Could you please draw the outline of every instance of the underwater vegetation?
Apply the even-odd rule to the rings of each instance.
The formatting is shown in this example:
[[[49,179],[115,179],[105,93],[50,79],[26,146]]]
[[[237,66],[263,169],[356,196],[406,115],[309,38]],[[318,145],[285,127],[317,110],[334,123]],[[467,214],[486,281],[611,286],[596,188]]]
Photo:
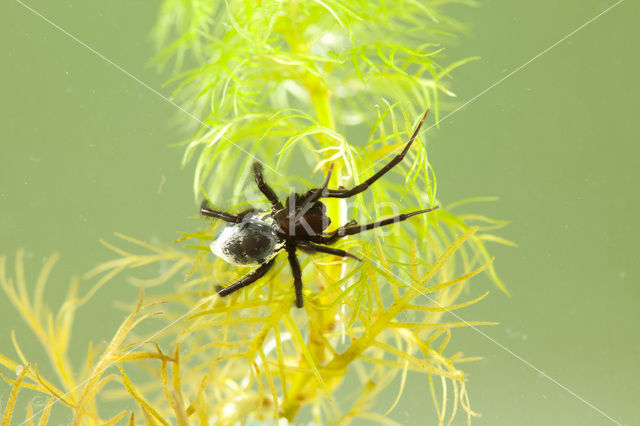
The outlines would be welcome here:
[[[474,288],[472,277],[483,272],[502,292],[508,292],[496,273],[486,243],[512,244],[492,232],[507,223],[463,210],[472,203],[489,199],[480,197],[447,204],[440,195],[422,131],[404,160],[365,192],[349,199],[326,199],[327,214],[332,220],[331,230],[353,218],[364,224],[403,212],[440,206],[434,213],[342,240],[333,247],[355,253],[362,262],[323,254],[300,255],[303,283],[304,308],[295,309],[291,274],[284,255],[278,256],[271,271],[252,285],[223,299],[216,294],[216,285],[228,285],[252,269],[230,265],[210,254],[209,243],[225,223],[200,220],[174,244],[151,244],[122,234],[102,242],[115,256],[71,283],[64,303],[55,311],[45,303],[45,287],[58,256],[51,256],[38,274],[29,272],[21,249],[10,268],[7,256],[0,257],[0,285],[43,347],[56,377],[43,377],[22,351],[19,342],[28,337],[12,335],[16,356],[0,355],[1,377],[13,387],[4,408],[2,426],[11,422],[18,397],[27,398],[34,392],[47,395],[48,402],[41,406],[27,405],[26,423],[47,424],[52,410],[72,410],[74,424],[239,424],[298,420],[301,413],[319,424],[347,424],[357,418],[394,425],[393,410],[402,397],[408,375],[420,375],[431,394],[438,424],[449,424],[457,414],[473,417],[463,364],[478,359],[449,349],[456,328],[493,324],[485,321],[445,320],[444,315],[483,300],[490,290]],[[159,51],[154,63],[174,76],[167,83],[190,116],[183,118],[186,131],[193,136],[184,142],[183,165],[194,165],[194,197],[197,203],[205,197],[215,206],[238,211],[265,203],[250,181],[252,163],[259,159],[265,166],[265,175],[279,195],[320,186],[332,164],[330,188],[351,187],[365,181],[404,147],[424,109],[431,108],[434,122],[455,96],[449,87],[453,71],[473,58],[446,62],[444,46],[465,29],[447,13],[453,5],[474,5],[469,1],[244,1],[164,0],[154,32]],[[127,306],[128,315],[108,343],[86,345],[85,362],[72,363],[69,349],[75,312],[104,285],[123,285],[128,282],[140,286],[140,300]],[[107,415],[106,401],[121,408]],[[89,291],[79,291],[81,281],[90,283]],[[380,397],[393,389],[395,400]],[[153,328],[144,326],[154,316]]]

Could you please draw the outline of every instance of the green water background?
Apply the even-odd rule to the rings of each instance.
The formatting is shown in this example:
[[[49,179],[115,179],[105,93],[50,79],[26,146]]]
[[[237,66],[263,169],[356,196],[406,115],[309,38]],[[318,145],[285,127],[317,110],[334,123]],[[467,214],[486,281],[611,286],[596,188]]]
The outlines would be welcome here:
[[[509,299],[496,290],[481,303],[458,313],[465,319],[498,321],[501,325],[482,329],[483,333],[624,425],[640,424],[640,328],[637,213],[639,209],[638,86],[638,4],[628,0],[486,92],[427,134],[442,203],[479,195],[499,195],[500,201],[478,205],[472,210],[514,222],[500,234],[520,244],[516,249],[495,246],[496,265],[513,296]],[[116,231],[158,244],[175,240],[176,231],[197,228],[196,207],[191,188],[192,168],[179,169],[182,148],[167,148],[194,130],[177,127],[189,121],[177,109],[13,0],[0,3],[0,80],[2,84],[0,155],[0,251],[12,261],[17,248],[25,247],[31,277],[50,253],[60,252],[63,256],[52,277],[47,297],[51,306],[59,305],[71,275],[81,273],[112,256],[97,242]],[[462,105],[614,3],[605,1],[517,2],[502,0],[484,3],[480,8],[455,8],[454,15],[471,26],[471,35],[448,49],[448,59],[478,55],[483,59],[457,70],[453,87]],[[455,332],[452,348],[485,359],[465,366],[473,408],[483,414],[473,425],[607,425],[611,421],[474,329]],[[144,1],[32,1],[27,4],[166,96],[162,76],[147,65],[153,51],[148,34],[156,18],[157,4]],[[78,342],[109,338],[124,315],[104,300],[133,300],[138,290],[121,282],[103,288],[97,298],[79,312],[73,338]],[[390,417],[403,424],[429,424],[434,415],[425,379],[410,375],[405,395]],[[14,355],[9,332],[15,328],[24,351],[36,359],[38,346],[5,298],[0,300],[0,352]],[[379,401],[385,408],[394,400],[398,382]],[[10,387],[0,383],[0,403],[6,402]],[[63,425],[69,418],[58,407],[56,421]],[[86,354],[76,354],[73,359],[80,362]],[[454,424],[466,423],[461,415]]]

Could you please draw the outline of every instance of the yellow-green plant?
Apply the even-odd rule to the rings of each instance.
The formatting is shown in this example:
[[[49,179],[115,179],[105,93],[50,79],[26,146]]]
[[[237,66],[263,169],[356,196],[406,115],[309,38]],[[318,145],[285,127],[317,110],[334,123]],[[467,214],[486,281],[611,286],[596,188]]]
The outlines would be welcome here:
[[[55,400],[74,410],[74,424],[101,424],[143,418],[151,424],[229,424],[296,419],[303,410],[319,424],[347,424],[356,417],[394,425],[392,410],[401,398],[408,374],[421,374],[432,395],[439,424],[450,423],[458,411],[473,416],[460,364],[476,359],[448,349],[454,328],[487,323],[443,315],[476,302],[489,294],[469,287],[469,278],[483,271],[506,293],[493,267],[485,242],[510,243],[488,232],[505,224],[477,214],[454,214],[454,210],[482,197],[442,206],[434,172],[428,160],[423,131],[404,162],[353,202],[331,200],[326,203],[334,227],[352,218],[369,221],[401,210],[408,211],[441,204],[435,214],[344,240],[337,247],[359,252],[362,263],[325,256],[302,256],[305,309],[293,308],[292,278],[285,260],[278,260],[274,271],[243,291],[221,300],[215,293],[215,285],[226,285],[249,271],[215,259],[207,249],[220,224],[200,223],[201,231],[185,233],[178,246],[156,246],[119,234],[120,244],[102,242],[118,256],[83,276],[95,286],[83,297],[77,296],[74,285],[56,317],[43,304],[44,285],[54,259],[45,265],[30,299],[21,252],[16,259],[15,278],[9,276],[3,257],[0,262],[0,283],[43,345],[58,377],[45,380],[13,341],[21,363],[0,356],[0,365],[16,372],[2,375],[14,387],[4,413],[10,420],[19,388],[29,388],[52,396],[40,421],[45,424]],[[261,202],[249,179],[251,163],[259,159],[268,167],[266,175],[282,197],[289,192],[319,185],[330,164],[334,164],[330,187],[351,186],[368,177],[404,145],[418,115],[429,106],[437,123],[442,96],[454,96],[448,87],[452,71],[470,59],[444,64],[444,44],[463,28],[445,13],[452,3],[473,4],[468,1],[332,1],[165,0],[155,32],[161,51],[156,60],[176,72],[174,97],[202,124],[187,143],[183,163],[195,162],[194,192],[197,200],[204,196],[225,209]],[[73,313],[104,284],[130,270],[158,270],[158,265],[165,272],[151,279],[132,281],[147,288],[162,285],[167,289],[150,297],[147,306],[140,299],[106,348],[89,347],[86,366],[74,368],[67,356]],[[164,325],[136,335],[134,328],[151,313],[142,313],[162,301]],[[120,401],[123,409],[106,421],[101,397]],[[397,398],[381,398],[393,385]]]

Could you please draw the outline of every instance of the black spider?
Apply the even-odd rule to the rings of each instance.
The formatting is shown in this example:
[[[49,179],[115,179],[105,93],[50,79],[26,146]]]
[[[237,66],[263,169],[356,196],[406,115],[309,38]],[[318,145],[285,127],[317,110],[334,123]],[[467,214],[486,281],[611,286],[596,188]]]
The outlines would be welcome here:
[[[318,200],[322,198],[347,198],[362,192],[401,161],[408,152],[428,113],[428,109],[403,150],[378,172],[364,182],[350,189],[328,189],[332,166],[327,174],[324,184],[321,188],[312,189],[303,194],[291,193],[283,206],[272,188],[264,181],[261,163],[254,163],[253,168],[255,181],[259,189],[273,205],[270,212],[252,208],[237,214],[213,210],[204,199],[200,211],[202,215],[223,220],[228,223],[211,243],[211,251],[229,263],[241,265],[260,264],[258,268],[227,287],[218,287],[217,291],[220,296],[226,296],[254,282],[265,275],[274,264],[276,254],[282,249],[286,250],[293,277],[297,307],[301,308],[303,304],[301,267],[296,254],[297,248],[310,253],[319,252],[361,260],[357,257],[343,250],[327,247],[343,237],[402,221],[414,216],[435,210],[439,206],[400,215],[364,225],[359,225],[353,220],[329,233],[323,232],[330,224],[330,218],[325,214],[326,206]]]

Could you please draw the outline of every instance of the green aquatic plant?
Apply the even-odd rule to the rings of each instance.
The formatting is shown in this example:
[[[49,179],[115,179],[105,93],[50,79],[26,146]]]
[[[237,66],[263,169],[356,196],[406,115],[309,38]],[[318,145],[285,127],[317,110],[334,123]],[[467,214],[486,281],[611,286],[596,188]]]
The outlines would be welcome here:
[[[8,275],[5,258],[0,258],[0,284],[42,344],[58,377],[46,380],[23,354],[14,336],[19,362],[0,355],[4,379],[14,387],[3,416],[11,420],[19,388],[31,389],[51,396],[40,421],[44,425],[56,400],[73,410],[75,424],[114,424],[127,418],[130,424],[141,417],[150,424],[225,424],[298,419],[302,410],[319,424],[347,424],[357,417],[393,425],[393,409],[401,399],[408,374],[421,374],[431,392],[439,424],[450,423],[459,411],[473,417],[461,364],[478,359],[450,350],[454,328],[491,323],[443,316],[481,300],[489,293],[470,288],[470,278],[484,272],[504,293],[485,242],[510,243],[490,232],[506,223],[475,214],[455,214],[461,208],[484,197],[445,205],[437,192],[437,179],[428,157],[423,131],[403,162],[351,203],[333,198],[326,203],[335,227],[351,218],[369,222],[402,211],[441,205],[437,213],[343,240],[336,247],[357,252],[362,262],[326,256],[302,256],[305,309],[293,308],[292,278],[285,260],[278,260],[270,274],[244,290],[225,299],[217,296],[214,285],[230,283],[250,270],[223,263],[208,253],[208,244],[222,225],[201,221],[199,231],[185,232],[176,245],[153,245],[119,234],[117,243],[102,241],[117,257],[94,268],[82,278],[94,286],[80,298],[75,284],[55,317],[43,301],[44,284],[56,258],[47,261],[30,298],[21,251],[16,258],[15,279]],[[468,1],[247,1],[165,0],[154,32],[160,51],[155,62],[176,75],[167,83],[173,86],[174,97],[200,124],[185,145],[183,164],[195,163],[194,190],[197,201],[205,196],[214,204],[239,209],[262,201],[249,183],[251,165],[257,159],[265,164],[267,177],[280,194],[320,185],[331,163],[334,167],[330,187],[351,186],[368,177],[405,144],[419,114],[431,107],[436,124],[445,99],[454,97],[449,87],[453,70],[472,59],[445,62],[444,45],[465,29],[447,14],[454,4],[473,5]],[[126,274],[146,277],[155,272],[151,279],[127,278],[131,283],[155,290],[143,306],[143,293],[109,344],[103,347],[89,346],[84,367],[72,366],[68,352],[73,313],[105,284]],[[147,333],[136,332],[151,315],[166,322]],[[107,419],[101,401],[118,401],[122,408]],[[147,312],[163,301],[162,314]]]

